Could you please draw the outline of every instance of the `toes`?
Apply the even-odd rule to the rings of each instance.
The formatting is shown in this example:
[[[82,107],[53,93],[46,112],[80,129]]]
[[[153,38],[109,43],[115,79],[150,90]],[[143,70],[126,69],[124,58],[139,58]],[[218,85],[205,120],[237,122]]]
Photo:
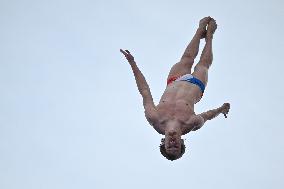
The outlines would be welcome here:
[[[202,19],[201,20],[205,22],[209,22],[211,18],[212,17],[207,16],[209,17],[205,17]]]
[[[217,29],[217,25],[215,20],[213,19],[211,19],[208,25],[209,26],[208,29],[213,31],[213,32]]]
[[[209,23],[210,25],[210,23],[215,24],[216,24],[216,20],[212,18]]]
[[[213,18],[209,16],[205,18],[207,19],[206,20],[209,22],[209,21]]]
[[[204,27],[205,26],[210,22],[211,18],[210,16],[206,17],[205,17],[201,19],[199,23],[200,25],[200,26]]]

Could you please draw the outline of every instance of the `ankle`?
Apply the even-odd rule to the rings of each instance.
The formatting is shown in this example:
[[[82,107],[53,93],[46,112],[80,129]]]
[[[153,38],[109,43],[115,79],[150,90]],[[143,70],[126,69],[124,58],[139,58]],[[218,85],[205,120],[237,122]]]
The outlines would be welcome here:
[[[213,34],[211,34],[207,33],[205,39],[206,42],[211,41],[212,41],[213,37]]]
[[[204,38],[206,35],[206,30],[202,29],[203,28],[198,28],[196,31],[195,35],[199,37],[200,38]]]

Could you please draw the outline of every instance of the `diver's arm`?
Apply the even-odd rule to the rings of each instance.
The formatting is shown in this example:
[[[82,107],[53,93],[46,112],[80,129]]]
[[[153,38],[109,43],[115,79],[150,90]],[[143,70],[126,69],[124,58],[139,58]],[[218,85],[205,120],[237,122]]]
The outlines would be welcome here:
[[[207,111],[202,113],[196,116],[199,116],[199,119],[202,119],[203,124],[202,125],[207,121],[212,119],[216,117],[220,114],[222,113],[225,117],[226,119],[230,108],[230,104],[228,103],[224,103],[221,107]],[[195,131],[201,128],[202,127],[197,127],[192,130]]]
[[[158,118],[158,114],[155,106],[153,100],[150,90],[149,85],[148,85],[144,76],[137,66],[135,60],[134,62],[134,58],[128,50],[122,51],[124,50],[120,49],[120,52],[124,54],[130,65],[132,69],[136,82],[138,89],[143,99],[143,104],[145,111],[145,115],[150,124],[152,125],[156,122]]]

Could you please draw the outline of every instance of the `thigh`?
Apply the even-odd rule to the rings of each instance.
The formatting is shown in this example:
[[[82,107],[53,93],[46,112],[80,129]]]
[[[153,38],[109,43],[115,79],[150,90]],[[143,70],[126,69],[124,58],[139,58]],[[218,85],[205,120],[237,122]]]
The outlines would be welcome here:
[[[194,72],[192,74],[193,76],[202,81],[205,86],[207,85],[208,79],[208,68],[205,66],[198,64],[197,64],[194,69]]]
[[[168,78],[168,79],[172,77],[181,76],[186,74],[190,74],[191,72],[191,68],[193,63],[193,59],[192,62],[191,64],[191,62],[183,61],[181,59],[181,61],[172,66],[172,67],[169,73]]]

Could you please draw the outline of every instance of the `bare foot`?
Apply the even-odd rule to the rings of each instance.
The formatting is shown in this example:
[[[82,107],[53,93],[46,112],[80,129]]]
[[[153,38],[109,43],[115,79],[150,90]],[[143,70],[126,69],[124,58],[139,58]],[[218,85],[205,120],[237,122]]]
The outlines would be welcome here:
[[[209,16],[207,17],[202,18],[199,22],[199,27],[198,29],[201,35],[201,38],[205,38],[206,34],[206,28],[212,18]]]
[[[217,28],[217,26],[216,21],[212,18],[209,23],[207,28],[206,39],[213,38],[213,35]]]

